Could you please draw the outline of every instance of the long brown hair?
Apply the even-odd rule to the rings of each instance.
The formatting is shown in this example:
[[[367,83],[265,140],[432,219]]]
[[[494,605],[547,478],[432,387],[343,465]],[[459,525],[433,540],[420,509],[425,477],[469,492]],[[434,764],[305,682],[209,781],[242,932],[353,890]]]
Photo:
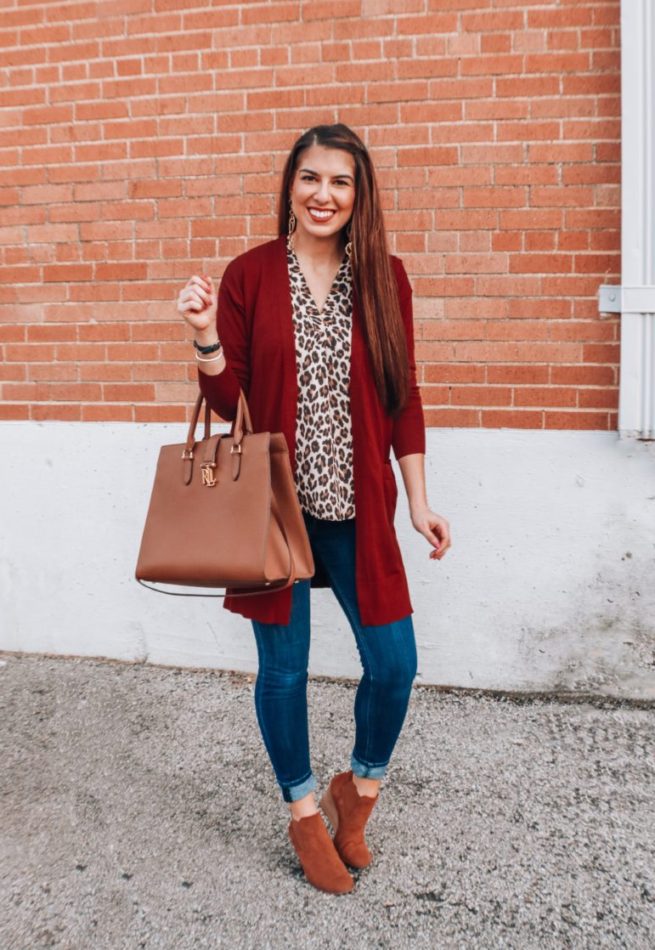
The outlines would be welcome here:
[[[405,407],[409,393],[409,372],[407,343],[399,303],[398,288],[388,250],[382,210],[374,168],[366,147],[354,131],[343,123],[313,126],[296,140],[286,160],[281,183],[278,214],[279,235],[287,235],[289,225],[289,195],[301,152],[312,145],[341,149],[352,155],[355,162],[355,200],[351,218],[346,226],[344,238],[352,242],[352,258],[353,287],[362,317],[364,339],[369,352],[375,384],[382,404],[388,414],[394,417]]]

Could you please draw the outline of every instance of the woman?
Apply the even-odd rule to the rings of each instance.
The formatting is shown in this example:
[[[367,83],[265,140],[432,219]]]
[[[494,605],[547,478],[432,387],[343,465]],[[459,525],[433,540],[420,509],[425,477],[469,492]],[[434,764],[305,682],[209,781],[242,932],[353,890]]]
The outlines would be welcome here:
[[[284,431],[298,494],[316,565],[315,576],[270,594],[225,598],[224,606],[251,619],[259,660],[254,699],[259,727],[284,799],[291,810],[288,833],[308,880],[320,889],[343,894],[355,885],[347,866],[361,869],[372,861],[363,834],[406,714],[417,663],[411,601],[393,523],[397,492],[389,451],[393,448],[403,475],[413,525],[434,547],[429,556],[440,559],[450,545],[448,521],[430,510],[425,495],[425,428],[415,369],[411,290],[401,259],[389,254],[375,173],[366,147],[352,130],[342,123],[312,127],[295,142],[284,167],[279,201],[278,238],[252,248],[228,263],[217,296],[211,278],[194,274],[179,294],[178,310],[194,330],[199,385],[209,404],[223,419],[234,420],[240,387],[246,395],[255,431]],[[310,587],[331,587],[353,629],[364,672],[354,699],[355,739],[349,769],[334,776],[319,803],[335,832],[332,840],[313,796],[317,783],[310,766],[306,688],[310,637]]]

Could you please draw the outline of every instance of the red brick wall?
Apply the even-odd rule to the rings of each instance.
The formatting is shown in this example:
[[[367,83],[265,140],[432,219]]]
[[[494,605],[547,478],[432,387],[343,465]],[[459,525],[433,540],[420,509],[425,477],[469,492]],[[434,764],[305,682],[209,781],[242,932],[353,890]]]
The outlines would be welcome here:
[[[346,121],[366,140],[378,169],[392,251],[402,256],[414,288],[417,353],[428,426],[613,429],[617,427],[619,318],[599,318],[596,289],[620,276],[620,0],[348,0],[233,3],[173,0],[121,0],[103,5],[6,2],[2,9],[0,196],[2,418],[20,420],[184,420],[197,391],[190,331],[175,310],[176,294],[194,271],[219,277],[228,259],[275,234],[276,195],[285,154],[299,133],[317,122]]]

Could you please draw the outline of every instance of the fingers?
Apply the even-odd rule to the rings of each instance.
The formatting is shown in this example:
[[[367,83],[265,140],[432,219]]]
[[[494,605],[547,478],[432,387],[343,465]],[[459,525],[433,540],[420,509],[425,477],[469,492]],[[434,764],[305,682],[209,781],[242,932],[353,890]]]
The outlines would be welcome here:
[[[207,305],[212,304],[212,288],[209,279],[198,277],[195,274],[190,280],[184,291],[193,299],[203,301]]]
[[[416,525],[417,528],[435,549],[431,552],[429,552],[429,556],[433,558],[440,555],[439,553],[442,542],[438,532],[439,529],[437,525],[435,531],[431,530],[430,522],[429,521],[423,525]]]
[[[443,557],[447,550],[451,546],[448,544],[443,544],[428,553],[430,558],[439,560]]]
[[[428,526],[428,529],[424,532],[427,539],[437,548],[438,548],[441,542],[441,539],[437,532],[433,531],[432,532]]]
[[[429,527],[425,535],[431,543],[435,545],[435,537],[439,539],[433,551],[429,552],[429,557],[433,559],[441,559],[451,546],[451,540],[449,527],[445,519],[436,524],[433,532]]]
[[[438,548],[432,554],[439,559],[442,557],[451,546],[450,536],[447,536],[442,539]]]
[[[210,278],[206,276],[193,275],[179,294],[178,301],[178,311],[184,314],[187,311],[200,312],[212,306],[213,302],[213,286]]]
[[[187,284],[187,287],[190,287],[205,295],[210,298],[213,288],[211,278],[206,275],[201,276],[193,275]]]
[[[180,300],[185,304],[185,309],[191,309],[197,311],[204,310],[211,302],[211,296],[207,300],[207,295],[202,292],[191,290],[182,293]]]

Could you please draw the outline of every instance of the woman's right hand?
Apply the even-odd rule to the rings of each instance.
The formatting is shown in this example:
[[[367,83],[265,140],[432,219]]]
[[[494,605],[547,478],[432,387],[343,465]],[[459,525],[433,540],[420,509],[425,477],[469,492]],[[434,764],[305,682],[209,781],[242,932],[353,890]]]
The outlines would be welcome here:
[[[178,295],[177,309],[187,323],[195,330],[198,337],[209,337],[213,332],[215,336],[217,308],[217,295],[210,277],[193,275]]]

